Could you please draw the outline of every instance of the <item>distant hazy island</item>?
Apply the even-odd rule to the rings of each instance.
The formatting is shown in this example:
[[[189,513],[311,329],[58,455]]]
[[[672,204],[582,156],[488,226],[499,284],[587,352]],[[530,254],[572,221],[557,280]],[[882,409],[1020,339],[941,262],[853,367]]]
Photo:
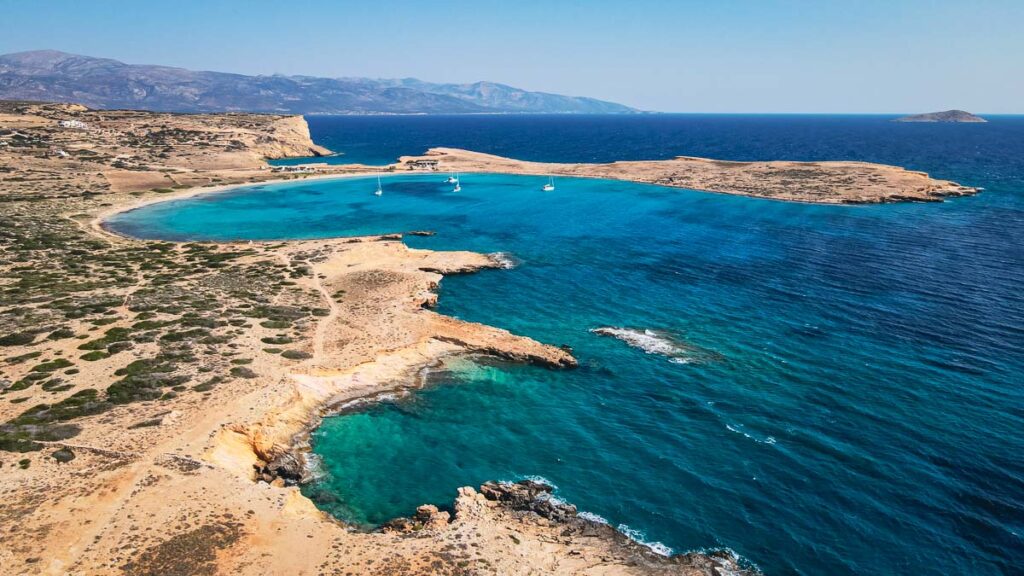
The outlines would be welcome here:
[[[896,122],[903,122],[907,123],[916,122],[941,123],[982,123],[987,122],[985,119],[968,112],[961,110],[949,110],[945,111],[919,114],[905,116],[894,120]]]

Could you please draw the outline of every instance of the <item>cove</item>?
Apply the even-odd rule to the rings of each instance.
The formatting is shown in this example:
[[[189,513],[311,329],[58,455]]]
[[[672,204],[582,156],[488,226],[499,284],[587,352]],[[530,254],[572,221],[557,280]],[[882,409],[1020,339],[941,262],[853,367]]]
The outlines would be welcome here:
[[[1024,313],[1021,200],[997,193],[943,204],[834,207],[792,204],[603,180],[557,179],[555,192],[540,191],[545,178],[468,174],[455,194],[440,175],[397,175],[384,178],[384,196],[374,197],[375,179],[356,178],[262,185],[153,205],[114,216],[106,225],[131,236],[177,240],[290,239],[434,229],[434,237],[406,237],[412,247],[508,253],[517,267],[444,279],[438,311],[573,348],[582,366],[566,372],[489,362],[456,364],[434,374],[429,387],[417,393],[327,419],[312,437],[324,476],[304,489],[321,507],[352,523],[373,524],[412,512],[419,503],[448,504],[459,486],[540,475],[558,487],[557,495],[643,539],[680,552],[704,546],[730,547],[769,573],[1006,573],[1019,557],[1024,469],[1021,454]]]

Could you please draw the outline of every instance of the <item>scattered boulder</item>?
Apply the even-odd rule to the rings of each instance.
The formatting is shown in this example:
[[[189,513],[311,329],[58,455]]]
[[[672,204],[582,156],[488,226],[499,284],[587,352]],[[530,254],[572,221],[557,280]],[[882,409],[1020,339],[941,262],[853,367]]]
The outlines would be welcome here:
[[[62,464],[67,463],[75,459],[75,455],[73,451],[66,447],[54,451],[51,455],[57,462]]]
[[[303,462],[294,453],[286,452],[275,457],[268,463],[258,462],[254,465],[256,480],[261,481],[277,486],[296,485],[303,481],[305,468]]]

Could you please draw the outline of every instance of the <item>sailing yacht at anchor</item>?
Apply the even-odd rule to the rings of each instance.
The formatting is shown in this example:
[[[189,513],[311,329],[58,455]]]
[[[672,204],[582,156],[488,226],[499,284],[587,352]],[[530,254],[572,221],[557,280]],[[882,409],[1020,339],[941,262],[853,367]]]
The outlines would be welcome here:
[[[555,189],[554,183],[553,180],[553,176],[549,176],[549,180],[547,184],[545,184],[542,188],[543,191],[554,191]]]
[[[377,177],[377,188],[375,192],[373,193],[377,196],[382,196],[383,192],[382,190],[380,174],[378,172]]]

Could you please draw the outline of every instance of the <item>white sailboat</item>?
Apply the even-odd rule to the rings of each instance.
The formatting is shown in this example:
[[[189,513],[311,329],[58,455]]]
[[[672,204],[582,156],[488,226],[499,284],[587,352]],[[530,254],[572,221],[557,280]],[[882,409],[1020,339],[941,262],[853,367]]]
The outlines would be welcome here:
[[[453,189],[453,192],[460,192],[462,188],[460,183],[458,174],[456,174],[454,178],[454,183],[455,185]]]
[[[553,176],[549,176],[549,180],[548,183],[543,186],[542,190],[547,192],[548,191],[554,191],[555,189],[554,183],[553,180]]]
[[[377,188],[375,192],[373,193],[377,196],[382,196],[383,192],[382,190],[380,174],[378,172],[377,179]]]
[[[456,183],[457,181],[457,177],[456,179],[455,175],[453,171],[446,180],[445,182],[451,184]]]

